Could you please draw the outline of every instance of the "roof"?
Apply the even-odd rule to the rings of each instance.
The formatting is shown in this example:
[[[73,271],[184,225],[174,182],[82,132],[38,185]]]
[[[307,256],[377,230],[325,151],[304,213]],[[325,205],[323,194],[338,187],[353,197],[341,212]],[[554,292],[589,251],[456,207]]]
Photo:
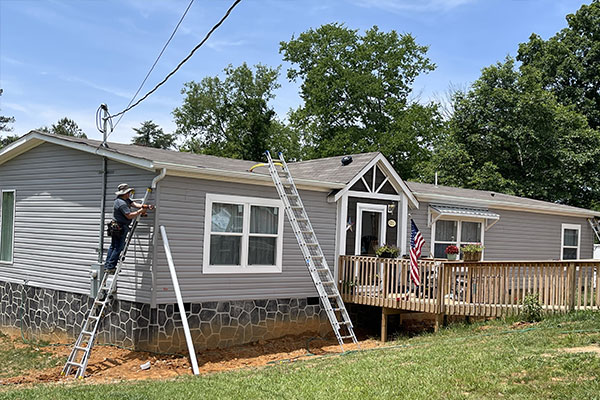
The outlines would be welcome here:
[[[102,147],[99,140],[87,139],[65,136],[59,136],[44,132],[32,131],[0,152],[0,164],[9,159],[43,142],[51,142],[75,148],[148,169],[155,169],[166,168],[190,173],[215,175],[229,177],[235,176],[253,180],[271,181],[267,168],[259,168],[250,173],[249,169],[258,162],[198,154],[153,148],[129,144],[108,142],[108,148]],[[306,186],[318,186],[331,189],[338,189],[342,188],[375,158],[381,154],[378,152],[352,154],[353,162],[345,166],[341,164],[341,156],[289,163],[288,166],[298,184]],[[31,142],[31,146],[23,146],[27,141]],[[21,151],[16,151],[18,147],[22,147]]]
[[[449,202],[460,205],[496,208],[497,209],[507,209],[526,210],[536,212],[580,216],[600,216],[600,212],[571,206],[516,196],[490,191],[468,189],[408,181],[406,183],[410,189],[415,195],[419,201],[433,202],[438,204],[443,202],[445,204]]]
[[[498,219],[501,217],[496,213],[492,212],[486,209],[480,208],[459,206],[443,205],[439,205],[431,204],[430,208],[440,215],[443,216],[449,216],[472,217],[482,218],[489,219]]]

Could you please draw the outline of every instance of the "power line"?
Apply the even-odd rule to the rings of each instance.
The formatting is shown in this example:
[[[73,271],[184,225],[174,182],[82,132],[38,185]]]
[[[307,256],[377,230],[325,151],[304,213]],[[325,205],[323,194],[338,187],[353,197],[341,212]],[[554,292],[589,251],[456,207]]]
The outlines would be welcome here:
[[[129,102],[126,108],[130,106],[133,102],[137,96],[157,64],[161,57],[173,38],[188,12],[195,0],[191,0],[167,41],[160,52],[158,56],[151,67],[132,98]],[[123,112],[113,127],[116,128],[120,121],[123,117],[124,113]]]
[[[169,79],[173,75],[177,72],[184,63],[188,61],[199,48],[209,39],[212,34],[227,18],[231,13],[236,6],[242,1],[240,0],[235,0],[225,14],[218,23],[214,25],[201,42],[193,48],[191,52],[179,63],[173,71],[172,71],[160,82],[151,90],[133,104],[127,107],[122,111],[110,116],[112,118],[119,116],[127,112],[132,109],[138,105],[153,93]]]

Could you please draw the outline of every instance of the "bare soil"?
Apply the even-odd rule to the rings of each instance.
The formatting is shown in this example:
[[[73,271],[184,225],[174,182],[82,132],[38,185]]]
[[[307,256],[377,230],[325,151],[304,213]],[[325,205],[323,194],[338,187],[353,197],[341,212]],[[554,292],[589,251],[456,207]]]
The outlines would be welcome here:
[[[310,355],[339,354],[341,350],[335,339],[326,339],[306,337],[285,337],[283,338],[228,348],[202,351],[197,353],[200,375],[252,367],[260,367],[272,364],[293,362],[312,357]],[[184,375],[193,375],[188,355],[158,355],[153,353],[132,351],[112,346],[100,346],[94,347],[86,372],[85,383],[104,383],[127,380],[166,379]],[[61,377],[62,365],[52,368],[30,370],[20,376],[0,379],[0,386],[27,385],[42,383],[75,381],[74,377]],[[50,352],[66,360],[72,347],[66,345],[42,347],[44,351]],[[359,342],[361,350],[378,347],[384,344],[373,339],[364,339]],[[344,350],[356,350],[357,346],[353,344],[344,345]],[[151,366],[148,370],[142,370],[140,366],[149,361]]]

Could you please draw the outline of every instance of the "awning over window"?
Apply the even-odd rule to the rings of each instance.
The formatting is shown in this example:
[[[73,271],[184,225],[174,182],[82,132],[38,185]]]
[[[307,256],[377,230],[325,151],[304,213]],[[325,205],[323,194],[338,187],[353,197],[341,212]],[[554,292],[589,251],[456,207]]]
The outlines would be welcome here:
[[[430,226],[441,217],[454,217],[458,219],[463,218],[472,218],[485,219],[487,223],[485,227],[486,231],[500,219],[500,215],[496,213],[483,208],[479,208],[451,205],[432,205],[429,206],[429,226]]]

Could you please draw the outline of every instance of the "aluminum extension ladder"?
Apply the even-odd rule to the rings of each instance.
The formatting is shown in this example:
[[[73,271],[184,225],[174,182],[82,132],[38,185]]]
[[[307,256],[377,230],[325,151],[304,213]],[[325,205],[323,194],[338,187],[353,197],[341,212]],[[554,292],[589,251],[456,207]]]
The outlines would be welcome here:
[[[598,240],[599,242],[600,240],[600,219],[596,218],[589,218],[588,221],[590,224]]]
[[[334,332],[343,352],[344,340],[351,339],[353,343],[357,343],[352,323],[346,309],[315,233],[290,172],[284,159],[283,154],[279,152],[279,160],[273,160],[269,152],[267,150],[268,168],[278,193],[284,205],[286,213],[303,255],[304,259]],[[276,169],[278,165],[282,170]]]
[[[122,267],[129,246],[139,222],[141,214],[136,217],[130,230],[113,275],[105,272],[96,297],[90,310],[87,318],[63,369],[60,375],[69,376],[74,367],[76,378],[83,379],[95,341],[99,326],[107,305],[112,301],[112,294],[116,291],[117,283],[117,279]],[[145,204],[152,189],[148,187],[141,204]]]

